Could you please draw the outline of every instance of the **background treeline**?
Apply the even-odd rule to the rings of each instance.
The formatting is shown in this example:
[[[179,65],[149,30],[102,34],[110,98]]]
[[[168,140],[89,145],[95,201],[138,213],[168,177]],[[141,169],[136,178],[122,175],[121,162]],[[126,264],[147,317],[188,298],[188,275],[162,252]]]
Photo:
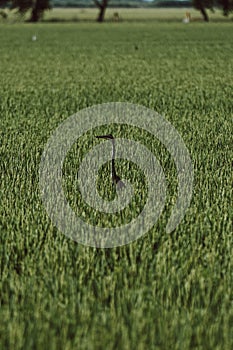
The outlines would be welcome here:
[[[108,6],[110,8],[139,8],[146,7],[144,8],[161,7],[191,7],[192,5],[192,0],[156,0],[152,1],[134,0],[110,0]],[[88,8],[92,8],[96,7],[95,3],[91,0],[52,0],[51,3],[53,7],[67,7]]]
[[[209,16],[206,10],[214,11],[215,8],[220,8],[222,11],[224,16],[228,16],[233,10],[233,0],[152,0],[154,1],[146,0],[0,0],[0,7],[5,8],[16,9],[19,13],[23,15],[29,11],[31,12],[30,21],[32,22],[36,22],[42,19],[44,12],[54,7],[75,7],[84,8],[97,7],[99,11],[97,19],[98,22],[103,22],[106,10],[108,7],[117,8],[122,7],[127,8],[148,7],[146,8],[159,7],[193,7],[200,11],[205,21],[209,21]],[[7,16],[6,12],[0,9],[0,14],[3,18]]]

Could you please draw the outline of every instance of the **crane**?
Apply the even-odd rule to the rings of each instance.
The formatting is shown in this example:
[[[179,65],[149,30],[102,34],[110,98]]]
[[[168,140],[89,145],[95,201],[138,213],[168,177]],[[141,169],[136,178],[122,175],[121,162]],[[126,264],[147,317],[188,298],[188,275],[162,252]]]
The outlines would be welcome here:
[[[112,134],[108,134],[106,135],[96,136],[96,138],[100,139],[104,139],[111,140],[112,144],[112,156],[111,165],[112,163],[111,171],[112,183],[119,189],[120,189],[126,186],[125,185],[121,179],[116,173],[115,164],[115,140]]]

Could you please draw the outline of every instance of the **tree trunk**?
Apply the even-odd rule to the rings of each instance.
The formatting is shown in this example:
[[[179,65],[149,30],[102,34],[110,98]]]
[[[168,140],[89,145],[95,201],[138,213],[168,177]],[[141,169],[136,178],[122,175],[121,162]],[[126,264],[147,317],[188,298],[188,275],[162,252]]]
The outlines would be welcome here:
[[[105,7],[101,7],[100,10],[97,20],[99,23],[100,21],[100,23],[104,21],[104,16],[106,7],[105,9]]]
[[[229,0],[222,0],[221,2],[223,9],[223,14],[224,16],[228,16],[229,14],[230,7],[230,3]]]
[[[96,5],[99,9],[99,14],[97,20],[100,23],[102,23],[104,20],[105,11],[108,5],[109,0],[105,0],[99,1],[101,0],[93,0]]]
[[[200,10],[201,14],[202,13],[204,20],[204,21],[209,22],[209,18],[207,13],[204,7],[201,7]]]
[[[40,17],[39,12],[37,8],[38,7],[36,7],[32,9],[31,15],[30,22],[38,22]]]
[[[229,14],[229,10],[227,6],[224,6],[223,9],[223,14],[226,18]]]

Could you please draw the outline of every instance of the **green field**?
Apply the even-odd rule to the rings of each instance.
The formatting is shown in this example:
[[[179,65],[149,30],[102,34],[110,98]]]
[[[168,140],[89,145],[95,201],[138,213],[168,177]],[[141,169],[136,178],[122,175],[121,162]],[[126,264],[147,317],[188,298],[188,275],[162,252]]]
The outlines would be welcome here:
[[[180,21],[169,23],[163,21],[109,23],[102,24],[84,23],[0,24],[0,150],[1,154],[0,231],[0,349],[20,350],[39,349],[59,350],[120,349],[172,349],[229,350],[233,348],[232,331],[233,314],[232,303],[232,173],[231,169],[233,98],[232,76],[233,64],[233,23],[192,23],[185,25]],[[168,152],[151,135],[134,130],[128,130],[131,137],[144,143],[153,151],[163,167],[169,185],[166,207],[157,223],[145,236],[126,246],[110,249],[100,249],[83,246],[67,238],[51,222],[42,204],[38,184],[40,159],[47,140],[56,127],[69,116],[86,107],[112,101],[127,101],[153,109],[170,121],[183,138],[193,160],[195,179],[192,202],[183,220],[173,233],[166,234],[165,229],[176,195],[176,171]],[[73,184],[78,161],[98,141],[89,133],[78,141],[79,151],[74,146],[67,158],[64,169],[67,196],[78,211]],[[139,188],[144,182],[135,165],[129,176]],[[103,132],[112,132],[121,137],[126,132],[113,125]],[[124,163],[119,161],[117,169],[127,173]],[[36,34],[38,39],[33,43],[32,36]]]

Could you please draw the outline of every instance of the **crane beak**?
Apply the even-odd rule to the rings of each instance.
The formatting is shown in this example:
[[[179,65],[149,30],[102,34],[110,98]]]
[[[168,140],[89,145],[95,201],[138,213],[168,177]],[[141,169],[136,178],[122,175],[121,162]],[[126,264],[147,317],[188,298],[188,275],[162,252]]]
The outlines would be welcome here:
[[[96,138],[101,139],[109,139],[107,140],[111,139],[109,140],[113,139],[113,136],[111,135],[99,135],[101,136],[96,136]]]
[[[102,136],[96,136],[96,138],[101,139],[102,138],[106,138],[106,136],[104,135]]]

